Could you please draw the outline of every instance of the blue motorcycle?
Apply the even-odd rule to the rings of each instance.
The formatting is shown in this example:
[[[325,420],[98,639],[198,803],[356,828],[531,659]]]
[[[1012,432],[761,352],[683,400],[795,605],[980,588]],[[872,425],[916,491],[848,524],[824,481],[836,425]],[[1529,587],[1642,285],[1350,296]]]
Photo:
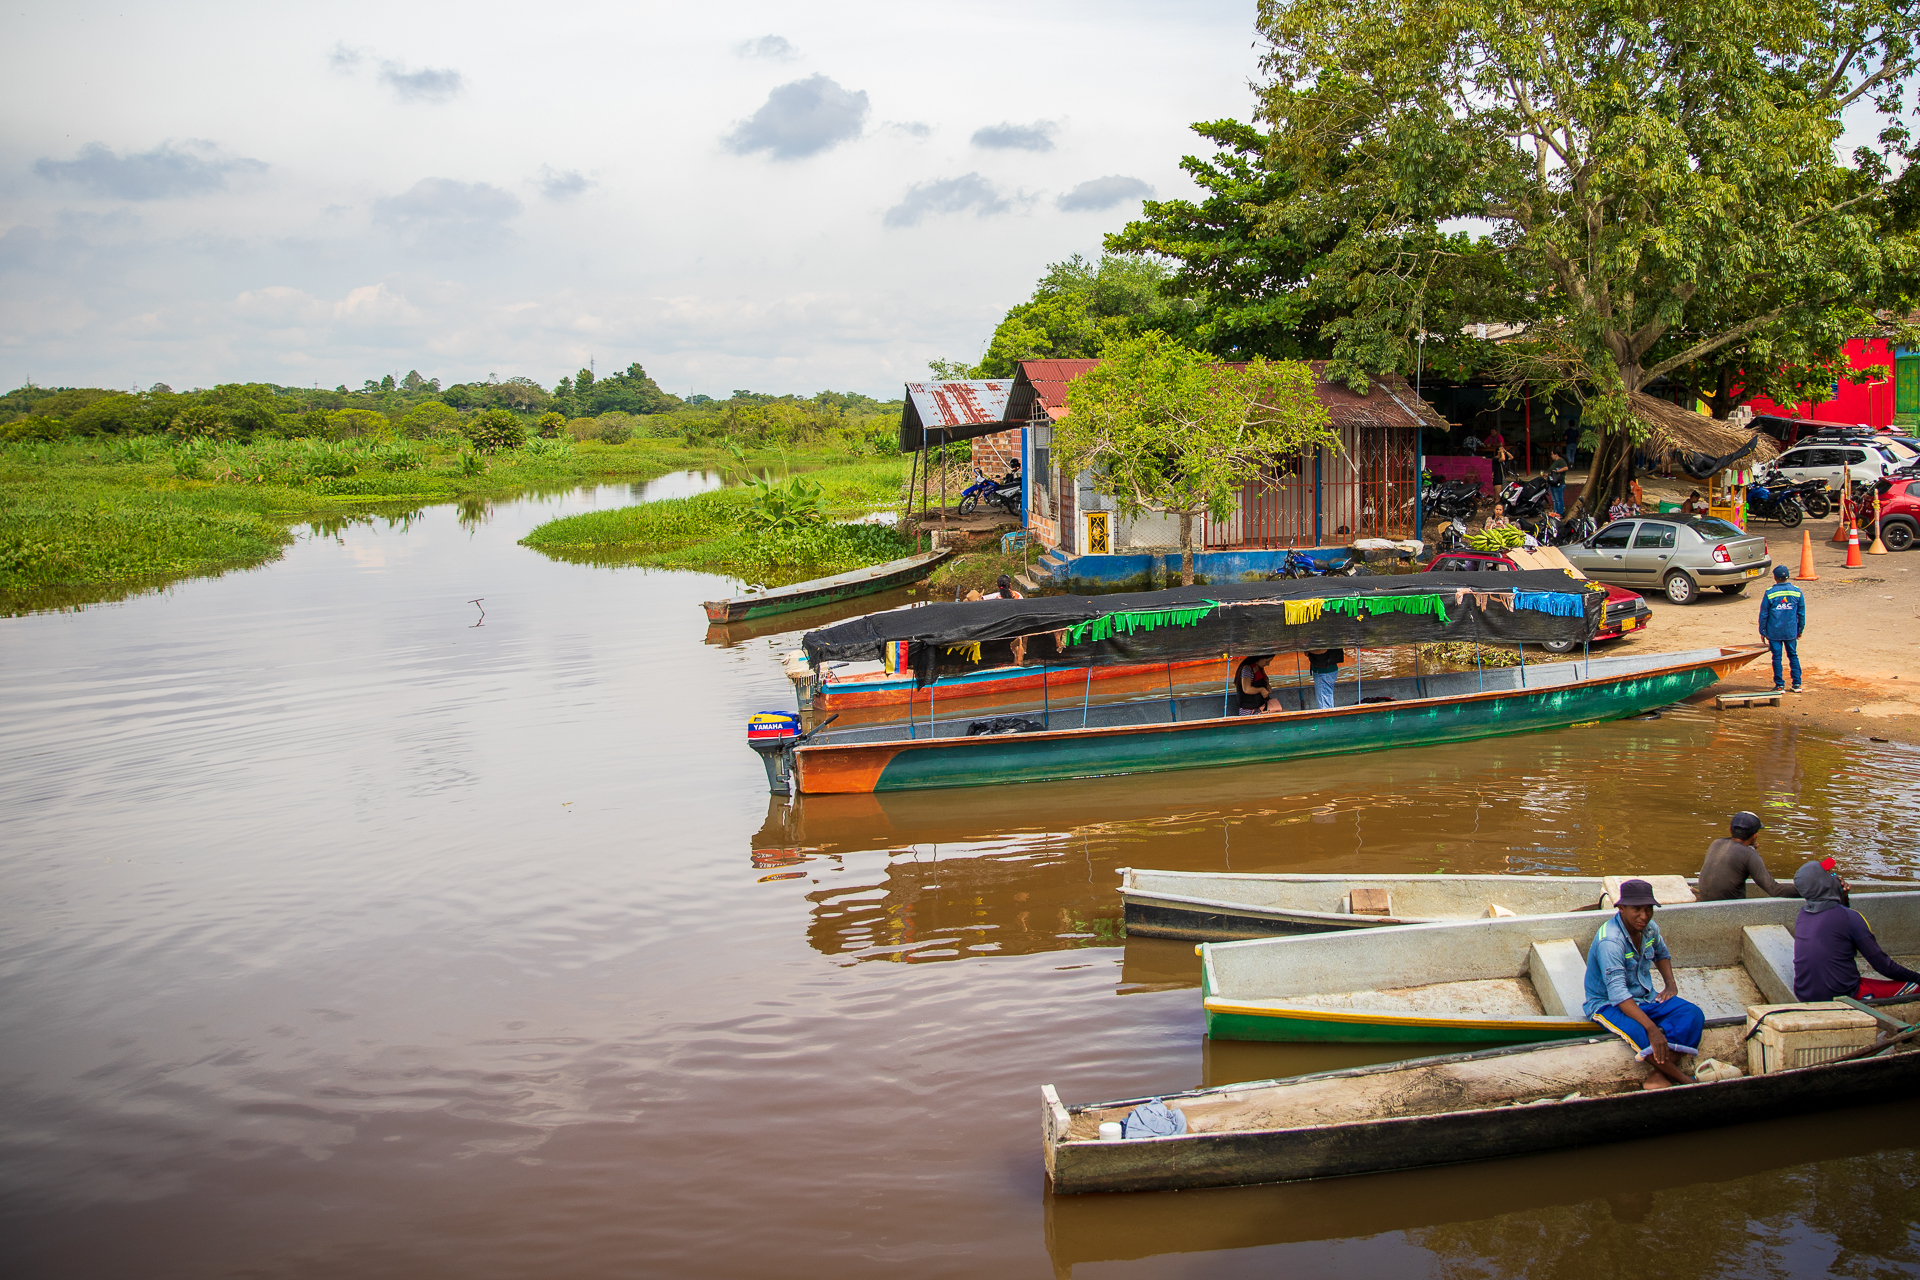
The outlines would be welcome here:
[[[963,491],[958,502],[958,513],[963,516],[972,514],[981,502],[999,506],[1010,514],[1018,515],[1020,507],[1020,483],[1015,475],[1000,479],[989,478],[975,468],[976,482]]]
[[[1301,579],[1325,576],[1355,576],[1361,573],[1363,568],[1362,562],[1356,557],[1341,565],[1333,567],[1325,567],[1303,552],[1289,549],[1280,569],[1272,578]]]
[[[1785,527],[1791,528],[1799,525],[1803,519],[1803,511],[1794,491],[1791,487],[1770,488],[1754,482],[1747,487],[1746,498],[1748,512],[1753,516],[1775,520]]]

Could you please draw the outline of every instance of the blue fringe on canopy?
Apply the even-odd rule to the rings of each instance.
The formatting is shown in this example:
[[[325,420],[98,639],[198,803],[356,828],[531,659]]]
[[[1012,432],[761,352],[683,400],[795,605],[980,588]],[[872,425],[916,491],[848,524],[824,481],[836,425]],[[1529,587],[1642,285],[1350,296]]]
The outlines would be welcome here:
[[[1515,591],[1514,598],[1516,610],[1529,610],[1557,616],[1581,616],[1583,612],[1582,597],[1576,594],[1549,592]]]

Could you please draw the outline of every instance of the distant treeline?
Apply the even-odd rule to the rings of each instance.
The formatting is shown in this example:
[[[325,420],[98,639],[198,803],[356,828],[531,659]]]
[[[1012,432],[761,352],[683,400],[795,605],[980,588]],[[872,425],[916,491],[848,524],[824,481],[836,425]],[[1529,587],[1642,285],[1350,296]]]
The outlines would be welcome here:
[[[634,438],[674,438],[690,443],[729,440],[755,445],[843,443],[852,453],[890,453],[902,402],[830,391],[807,397],[736,390],[726,401],[699,394],[683,399],[664,392],[637,361],[620,373],[599,377],[585,368],[549,389],[524,376],[445,386],[416,372],[366,381],[359,390],[291,387],[268,383],[233,383],[179,393],[161,382],[143,391],[25,385],[0,397],[0,440],[167,434],[181,438],[248,439],[261,436],[320,438],[472,436],[476,418],[506,419],[555,435],[562,424],[574,437],[618,444]]]

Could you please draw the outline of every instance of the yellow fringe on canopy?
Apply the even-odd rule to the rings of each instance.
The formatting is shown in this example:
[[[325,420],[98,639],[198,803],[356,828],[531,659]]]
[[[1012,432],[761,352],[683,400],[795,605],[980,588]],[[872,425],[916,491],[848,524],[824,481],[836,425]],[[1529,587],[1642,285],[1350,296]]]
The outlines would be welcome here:
[[[976,663],[981,662],[981,645],[978,641],[969,645],[947,646],[944,651],[949,655],[963,657],[969,661]]]
[[[1310,598],[1299,600],[1288,600],[1283,602],[1284,620],[1287,625],[1299,625],[1316,621],[1322,616],[1325,603],[1324,598]]]

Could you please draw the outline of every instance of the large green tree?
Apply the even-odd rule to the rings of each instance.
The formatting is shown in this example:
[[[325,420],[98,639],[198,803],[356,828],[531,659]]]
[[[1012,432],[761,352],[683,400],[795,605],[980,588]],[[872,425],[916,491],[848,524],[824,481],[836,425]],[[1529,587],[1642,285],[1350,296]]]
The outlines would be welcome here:
[[[935,379],[1010,378],[1018,361],[1028,359],[1099,358],[1110,342],[1152,330],[1186,332],[1196,311],[1191,302],[1170,296],[1165,289],[1173,270],[1158,259],[1122,254],[1105,255],[1096,263],[1078,255],[1049,265],[1029,300],[1012,307],[996,328],[979,363],[938,359],[930,363]]]
[[[1600,499],[1625,490],[1635,432],[1629,397],[1665,374],[1704,370],[1739,347],[1766,378],[1785,384],[1839,358],[1839,347],[1878,314],[1906,315],[1914,305],[1920,245],[1899,220],[1891,186],[1908,158],[1899,94],[1915,68],[1912,20],[1892,0],[1421,0],[1355,6],[1334,0],[1262,0],[1270,164],[1291,174],[1298,188],[1264,210],[1279,225],[1340,230],[1318,271],[1347,293],[1350,312],[1334,338],[1335,376],[1408,366],[1412,338],[1433,328],[1429,284],[1460,250],[1435,234],[1450,219],[1478,219],[1513,288],[1483,319],[1523,321],[1525,338],[1501,349],[1508,379],[1577,396],[1599,445],[1589,495]],[[1837,157],[1842,114],[1859,101],[1873,104],[1885,121],[1876,145]]]
[[[1179,516],[1183,586],[1194,579],[1194,521],[1209,514],[1226,517],[1244,485],[1277,458],[1338,440],[1324,407],[1314,393],[1314,372],[1304,363],[1255,358],[1243,366],[1224,364],[1158,331],[1107,343],[1101,364],[1068,384],[1067,415],[1054,426],[1052,450],[1068,475],[1088,471],[1094,491],[1113,500],[1121,514],[1133,518],[1150,511]]]

